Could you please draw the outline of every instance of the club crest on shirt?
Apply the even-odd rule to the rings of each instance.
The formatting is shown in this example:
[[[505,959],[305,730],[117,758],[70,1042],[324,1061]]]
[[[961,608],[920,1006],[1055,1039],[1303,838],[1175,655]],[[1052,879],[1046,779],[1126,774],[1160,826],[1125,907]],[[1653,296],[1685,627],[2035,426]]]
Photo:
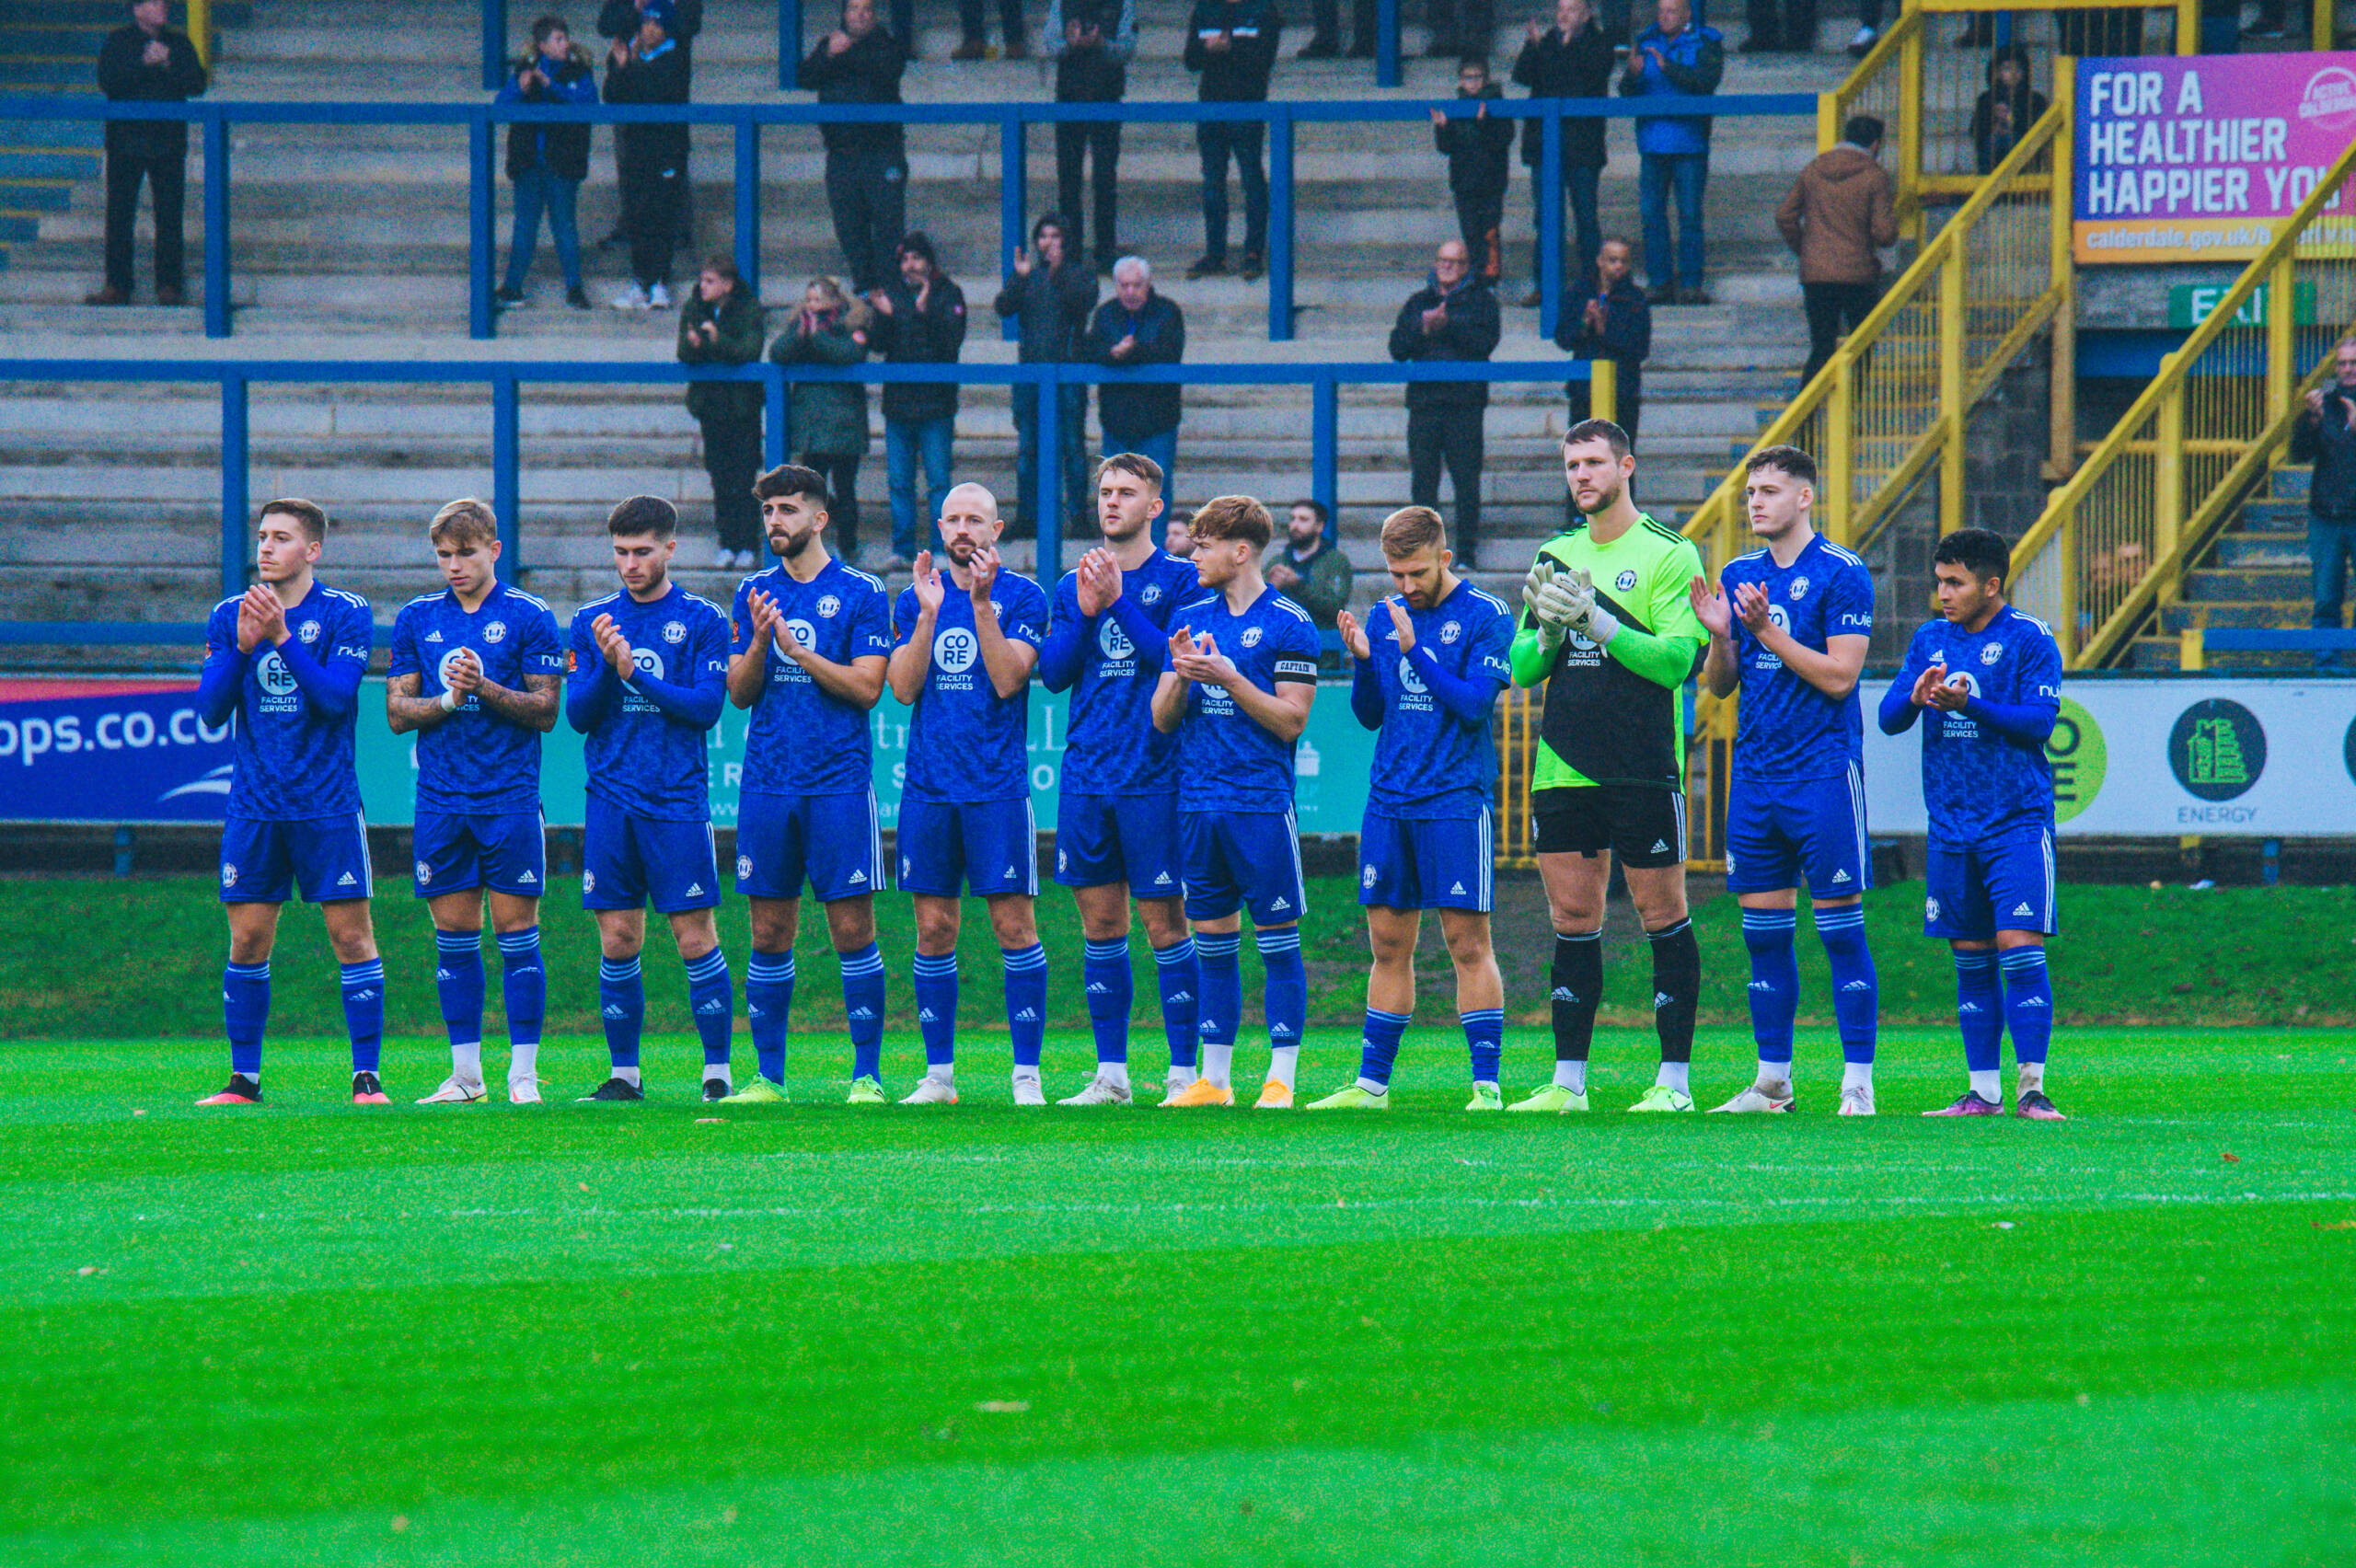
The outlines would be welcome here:
[[[754,868],[752,859],[749,855],[739,854],[736,862],[736,876],[740,882],[749,880],[753,874]]]
[[[481,630],[482,639],[486,643],[496,645],[502,641],[507,633],[507,628],[503,621],[494,620],[486,624]]]
[[[2000,642],[1991,642],[1982,646],[1980,654],[1980,660],[1983,665],[1992,666],[2002,658],[2004,646]]]
[[[1638,580],[1637,573],[1631,569],[1621,572],[1614,581],[1617,589],[1623,592],[1635,589]]]
[[[421,887],[431,883],[433,872],[430,861],[421,859],[415,861],[413,869],[415,881]]]
[[[1788,586],[1788,596],[1792,601],[1796,602],[1804,598],[1809,586],[1809,580],[1803,575],[1794,578]]]
[[[225,862],[221,868],[221,882],[225,889],[234,888],[237,881],[239,873],[238,869],[235,864]]]
[[[1444,644],[1452,645],[1461,634],[1461,628],[1459,622],[1452,619],[1444,623],[1439,630],[1439,640]]]
[[[1261,628],[1255,626],[1247,628],[1242,633],[1241,645],[1247,649],[1256,647],[1261,640],[1263,633]]]
[[[832,618],[840,612],[842,602],[838,596],[830,594],[824,596],[817,602],[816,608],[818,615],[823,618]]]
[[[315,621],[305,621],[295,628],[297,637],[306,645],[317,644],[321,634],[320,623]]]
[[[673,620],[665,623],[662,629],[662,637],[665,642],[675,645],[682,643],[687,634],[687,629],[682,621]]]

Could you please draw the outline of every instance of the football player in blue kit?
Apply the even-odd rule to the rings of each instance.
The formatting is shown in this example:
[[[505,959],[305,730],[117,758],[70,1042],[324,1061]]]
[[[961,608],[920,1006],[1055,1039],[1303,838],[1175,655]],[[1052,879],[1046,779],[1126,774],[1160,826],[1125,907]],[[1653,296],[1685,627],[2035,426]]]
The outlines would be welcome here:
[[[598,920],[601,950],[599,997],[612,1074],[586,1101],[629,1101],[643,1099],[640,1055],[645,999],[640,963],[648,903],[667,918],[688,978],[690,1008],[703,1049],[702,1097],[714,1101],[729,1094],[733,990],[713,914],[720,888],[709,807],[708,737],[724,704],[729,631],[724,611],[671,582],[667,571],[677,542],[676,509],[662,498],[636,495],[614,507],[607,525],[621,591],[582,605],[572,617],[566,718],[583,735],[587,786],[582,901]]]
[[[1875,1114],[1872,1071],[1877,1034],[1877,979],[1864,928],[1863,894],[1872,884],[1862,767],[1862,717],[1856,686],[1871,639],[1875,588],[1863,559],[1818,535],[1811,523],[1818,472],[1811,455],[1795,446],[1774,445],[1754,452],[1746,461],[1745,494],[1750,529],[1764,546],[1727,564],[1717,591],[1698,576],[1690,586],[1693,610],[1711,636],[1701,680],[1720,699],[1741,691],[1727,812],[1727,886],[1738,898],[1751,966],[1748,995],[1759,1062],[1754,1082],[1715,1111],[1721,1113],[1787,1113],[1794,1106],[1793,1055],[1798,979],[1795,948],[1796,893],[1804,881],[1831,969],[1834,1010],[1844,1062],[1838,1113],[1845,1117]]]
[[[752,711],[745,745],[737,836],[736,885],[749,899],[752,940],[744,995],[757,1058],[757,1075],[730,1102],[782,1102],[784,1061],[795,978],[793,948],[804,881],[823,904],[840,973],[853,1055],[850,1103],[884,1103],[880,1060],[884,1003],[884,970],[875,939],[872,896],[881,874],[880,829],[873,790],[870,713],[881,697],[891,644],[888,602],[882,582],[833,558],[824,538],[833,503],[823,476],[807,467],[786,465],[761,475],[755,483],[768,548],[780,563],[741,582],[733,607],[734,654],[727,674],[730,700]]]
[[[1929,820],[1925,934],[1951,942],[1969,1088],[1957,1101],[1928,1116],[2002,1115],[2002,1035],[2010,1028],[2016,1063],[2015,1112],[2029,1119],[2064,1119],[2044,1090],[2054,1006],[2044,944],[2057,930],[2053,781],[2045,746],[2059,716],[2062,661],[2050,627],[2005,603],[2010,554],[2000,535],[1965,528],[1941,538],[1933,557],[1940,617],[1919,628],[1878,713],[1884,732],[1900,734],[1923,716],[1923,789]]]
[[[1193,517],[1194,563],[1204,593],[1178,607],[1169,642],[1170,666],[1159,679],[1150,708],[1156,728],[1179,736],[1178,804],[1186,907],[1201,968],[1201,1065],[1198,1078],[1162,1102],[1175,1107],[1231,1106],[1231,1061],[1242,1011],[1239,963],[1241,911],[1249,908],[1265,971],[1264,1007],[1272,1055],[1257,1107],[1289,1109],[1307,1007],[1307,982],[1298,928],[1305,905],[1294,803],[1294,753],[1314,699],[1320,638],[1306,611],[1265,582],[1259,562],[1273,535],[1269,512],[1253,497],[1223,495],[1206,503]]]
[[[1175,742],[1151,721],[1151,697],[1168,660],[1167,628],[1176,605],[1198,592],[1195,568],[1154,545],[1149,526],[1162,511],[1161,469],[1149,456],[1119,453],[1103,460],[1097,473],[1098,517],[1104,542],[1057,583],[1039,669],[1047,690],[1071,691],[1056,831],[1056,880],[1072,889],[1082,925],[1084,988],[1097,1056],[1096,1072],[1067,1105],[1129,1104],[1128,1032],[1134,984],[1128,948],[1132,897],[1153,951],[1171,1065],[1168,1093],[1181,1092],[1195,1077],[1200,979],[1193,939],[1184,921],[1178,843]]]
[[[414,893],[427,901],[436,937],[435,981],[453,1058],[450,1077],[420,1104],[469,1103],[485,1098],[481,1049],[486,986],[481,940],[486,894],[502,960],[511,1055],[506,1081],[511,1102],[540,1102],[537,1057],[545,1009],[546,980],[539,942],[538,907],[548,874],[539,789],[541,737],[557,723],[565,655],[554,617],[547,604],[497,579],[501,549],[494,512],[479,499],[460,499],[440,509],[428,532],[446,588],[409,602],[395,617],[387,692],[387,718],[394,734],[415,734]]]
[[[1045,1105],[1039,1062],[1045,1027],[1046,963],[1036,932],[1037,851],[1027,754],[1028,685],[1047,628],[1048,604],[1035,582],[1003,568],[995,547],[1003,526],[992,492],[969,482],[948,491],[938,525],[950,568],[945,577],[924,551],[895,610],[895,642],[886,672],[895,698],[910,708],[906,778],[896,836],[900,889],[912,894],[917,926],[914,986],[929,1068],[903,1104],[956,1103],[954,1066],[960,894],[966,889],[985,899],[1003,963],[1015,1105]]]
[[[1498,1077],[1503,1032],[1503,989],[1490,932],[1495,801],[1499,774],[1493,723],[1496,698],[1511,678],[1509,657],[1516,618],[1510,606],[1453,573],[1441,517],[1434,509],[1412,505],[1385,519],[1380,540],[1396,593],[1370,612],[1364,628],[1345,609],[1337,619],[1342,640],[1355,662],[1351,709],[1362,727],[1380,732],[1360,839],[1360,893],[1372,955],[1358,1078],[1308,1109],[1388,1109],[1392,1070],[1415,1003],[1415,953],[1424,908],[1437,909],[1455,971],[1457,1005],[1471,1059],[1473,1091],[1467,1111],[1503,1110]]]
[[[390,1103],[378,1077],[384,1008],[384,974],[370,915],[371,867],[354,759],[355,703],[373,640],[373,617],[365,600],[318,582],[315,574],[329,522],[324,510],[307,500],[268,502],[258,514],[255,585],[216,605],[209,617],[197,707],[205,724],[218,728],[235,720],[234,761],[220,859],[220,893],[231,935],[222,992],[232,1072],[225,1087],[201,1105],[260,1103],[260,1069],[271,1000],[270,962],[281,907],[294,886],[320,910],[337,960],[352,1063],[352,1102]]]

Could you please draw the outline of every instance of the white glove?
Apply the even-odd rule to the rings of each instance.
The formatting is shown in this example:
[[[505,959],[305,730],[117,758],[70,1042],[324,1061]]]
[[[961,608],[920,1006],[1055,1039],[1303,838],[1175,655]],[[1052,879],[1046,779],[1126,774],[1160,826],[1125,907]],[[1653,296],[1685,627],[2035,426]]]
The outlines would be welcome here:
[[[1522,595],[1524,605],[1541,621],[1542,630],[1559,630],[1545,625],[1545,613],[1542,607],[1542,594],[1555,574],[1555,566],[1550,559],[1541,557],[1533,565],[1526,576]]]
[[[1617,618],[1597,603],[1593,592],[1591,576],[1583,569],[1574,569],[1566,574],[1570,584],[1566,590],[1560,580],[1550,586],[1562,593],[1566,603],[1562,618],[1565,627],[1599,646],[1605,644],[1619,628]]]
[[[1590,603],[1568,580],[1559,576],[1540,591],[1537,612],[1542,621],[1558,635],[1573,627],[1576,617]]]

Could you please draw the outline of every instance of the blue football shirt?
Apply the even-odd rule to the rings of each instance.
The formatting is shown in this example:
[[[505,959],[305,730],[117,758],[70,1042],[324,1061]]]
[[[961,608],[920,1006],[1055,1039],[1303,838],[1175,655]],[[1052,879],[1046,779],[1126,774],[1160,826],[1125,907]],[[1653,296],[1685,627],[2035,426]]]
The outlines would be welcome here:
[[[870,711],[831,696],[798,663],[780,651],[771,642],[764,687],[750,713],[741,784],[744,792],[780,795],[856,792],[871,787],[872,770]],[[748,599],[756,590],[771,597],[798,640],[831,663],[847,665],[861,656],[888,656],[892,643],[886,593],[880,580],[831,559],[808,583],[798,582],[781,564],[745,579],[736,589],[733,611],[734,653],[748,651],[756,634]]]
[[[1965,709],[1952,713],[1918,709],[1923,730],[1923,783],[1931,844],[1946,848],[1984,848],[2033,840],[2054,827],[2052,771],[2043,746],[2008,739]],[[1930,621],[1915,633],[1897,678],[1898,688],[1909,691],[1924,668],[1944,661],[1950,686],[1961,682],[1973,698],[2003,706],[2031,706],[2059,711],[2063,661],[2048,625],[2007,605],[1978,633],[1943,619]]]
[[[1383,693],[1383,721],[1376,744],[1368,809],[1384,815],[1410,820],[1467,820],[1494,804],[1499,770],[1492,719],[1469,722],[1448,710],[1428,690],[1421,674],[1403,653],[1386,601],[1375,604],[1364,617],[1372,665]],[[1428,650],[1443,673],[1489,686],[1492,697],[1510,682],[1509,651],[1515,630],[1515,615],[1502,601],[1462,580],[1449,596],[1426,610],[1407,609],[1417,646]]]
[[[1179,804],[1181,811],[1289,812],[1294,804],[1296,744],[1276,737],[1244,712],[1224,688],[1195,683],[1190,686],[1184,716],[1179,729]],[[1272,695],[1278,682],[1315,685],[1321,638],[1306,611],[1276,590],[1268,588],[1239,615],[1230,610],[1223,593],[1212,592],[1185,602],[1172,615],[1173,626],[1186,628],[1199,640],[1207,634],[1253,686]]]
[[[1755,782],[1796,782],[1840,776],[1863,758],[1861,699],[1855,688],[1837,702],[1788,668],[1737,617],[1731,628],[1740,678],[1738,727],[1734,750],[1734,776]],[[1825,652],[1833,635],[1871,635],[1875,595],[1870,571],[1860,558],[1817,535],[1786,567],[1779,567],[1764,548],[1730,561],[1720,577],[1731,611],[1738,584],[1755,584],[1767,592],[1770,618],[1804,648]]]
[[[670,719],[633,684],[623,684],[618,700],[583,736],[588,793],[632,814],[661,821],[709,822],[709,730]],[[597,680],[605,664],[590,628],[600,615],[611,615],[632,651],[638,672],[677,686],[724,691],[730,630],[720,606],[673,583],[655,600],[641,604],[624,590],[584,605],[572,617],[568,680],[576,690]]]
[[[520,692],[528,674],[562,674],[565,655],[552,612],[543,601],[502,582],[495,584],[480,606],[469,615],[451,590],[413,599],[397,614],[390,643],[389,675],[419,674],[421,696],[436,698],[448,689],[443,672],[461,649],[472,651],[488,682]],[[416,798],[419,810],[457,813],[490,813],[537,810],[542,733],[489,710],[473,696],[438,723],[415,733]]]
[[[225,813],[232,818],[259,821],[292,821],[349,814],[362,809],[354,757],[355,712],[323,714],[305,697],[279,651],[265,645],[247,656],[235,720],[232,784]],[[373,616],[366,600],[316,581],[301,602],[284,612],[288,631],[321,666],[355,665],[364,672],[373,644]],[[239,659],[236,640],[239,598],[229,598],[215,606],[208,619],[205,663]]]
[[[1151,697],[1167,657],[1149,666],[1139,664],[1134,644],[1120,622],[1110,612],[1096,617],[1070,697],[1060,789],[1073,795],[1167,794],[1175,786],[1176,738],[1156,730],[1150,716]],[[1138,569],[1123,572],[1123,596],[1136,602],[1150,622],[1166,632],[1178,603],[1199,593],[1198,578],[1191,562],[1157,548]],[[1057,585],[1053,607],[1053,627],[1080,620],[1076,571],[1065,574]]]
[[[1029,798],[1028,687],[1010,698],[999,697],[981,657],[971,596],[943,570],[944,602],[936,618],[930,661],[910,720],[904,795],[953,804]],[[1001,630],[1008,639],[1038,648],[1044,640],[1048,615],[1047,600],[1035,581],[1001,570],[991,591]],[[895,604],[895,648],[907,642],[918,617],[914,586],[905,589]]]

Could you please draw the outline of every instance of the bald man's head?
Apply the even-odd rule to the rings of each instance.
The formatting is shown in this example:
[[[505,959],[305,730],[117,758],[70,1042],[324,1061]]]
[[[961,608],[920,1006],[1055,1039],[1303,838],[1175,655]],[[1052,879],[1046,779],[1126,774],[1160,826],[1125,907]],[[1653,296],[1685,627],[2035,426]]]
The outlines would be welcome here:
[[[1003,526],[995,495],[983,485],[968,482],[956,485],[943,498],[938,526],[950,559],[961,566],[968,564],[979,550],[996,544]]]

